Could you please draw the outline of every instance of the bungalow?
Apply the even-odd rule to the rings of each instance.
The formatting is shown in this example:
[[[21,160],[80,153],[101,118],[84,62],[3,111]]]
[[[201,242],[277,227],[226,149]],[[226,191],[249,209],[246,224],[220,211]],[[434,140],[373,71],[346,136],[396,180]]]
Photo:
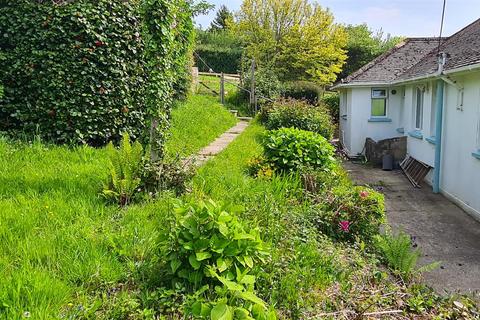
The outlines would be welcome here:
[[[407,155],[432,168],[425,180],[433,186],[434,193],[440,192],[456,203],[473,216],[480,220],[480,19],[447,38],[409,38],[338,83],[333,87],[340,93],[340,140],[347,153],[352,156],[364,153],[367,138],[377,140],[405,137]]]

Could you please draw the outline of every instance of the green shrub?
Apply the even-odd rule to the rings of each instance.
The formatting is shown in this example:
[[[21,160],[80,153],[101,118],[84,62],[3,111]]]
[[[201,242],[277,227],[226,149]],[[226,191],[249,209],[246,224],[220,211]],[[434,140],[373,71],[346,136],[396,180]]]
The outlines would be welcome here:
[[[267,108],[264,112],[265,114],[260,118],[266,122],[264,122],[267,129],[271,130],[278,129],[283,127],[287,128],[292,127],[304,130],[318,133],[327,139],[331,139],[334,131],[334,126],[331,118],[327,111],[322,107],[315,107],[303,101],[289,99],[291,100],[281,100],[277,101]]]
[[[375,236],[379,234],[381,225],[385,222],[385,217],[384,200],[383,195],[371,189],[349,184],[342,184],[325,193],[319,195],[321,203],[316,209],[315,220],[321,232],[336,240],[354,242],[360,240],[371,244]]]
[[[421,254],[419,250],[413,248],[412,241],[409,235],[402,232],[394,235],[388,232],[383,235],[379,235],[375,237],[375,245],[382,255],[386,264],[391,268],[393,272],[400,276],[405,280],[409,280],[414,275],[418,273],[436,268],[437,264],[435,263],[425,266],[421,268],[417,268],[417,261]]]
[[[108,199],[113,200],[123,206],[128,205],[137,191],[141,183],[141,177],[143,158],[143,148],[137,141],[132,145],[128,134],[124,132],[119,149],[114,148],[112,141],[109,143],[106,148],[109,159],[109,164],[108,169],[109,173],[107,182],[104,185],[103,195]]]
[[[263,138],[264,156],[267,162],[272,164],[275,169],[282,172],[292,172],[297,171],[305,167],[311,167],[315,169],[325,170],[329,170],[335,162],[334,155],[334,147],[323,137],[317,133],[291,128],[282,128],[277,130],[268,131]]]
[[[42,138],[60,143],[70,142],[103,145],[112,140],[119,141],[123,132],[129,132],[131,137],[135,139],[146,136],[152,118],[158,118],[160,135],[154,141],[161,144],[163,140],[163,133],[168,123],[168,113],[174,94],[173,89],[183,87],[187,58],[193,31],[190,6],[185,0],[148,0],[134,1],[112,0],[40,1],[21,0],[4,2],[0,7],[0,46],[5,56],[0,66],[0,83],[4,84],[5,94],[0,103],[0,130],[8,131],[12,134],[25,133],[29,135],[40,134]]]
[[[304,100],[313,105],[317,105],[320,101],[321,94],[323,89],[318,85],[316,83],[304,81],[293,82],[287,83],[284,90],[282,94],[283,97],[288,98],[299,100]]]
[[[340,99],[338,93],[336,92],[325,92],[322,98],[321,99],[321,104],[327,108],[334,122],[334,123],[338,124],[339,120],[339,116],[340,111],[339,107],[340,103]]]
[[[197,43],[195,51],[199,56],[195,56],[195,61],[200,71],[206,72],[210,71],[203,61],[212,68],[214,72],[220,72],[236,74],[240,71],[242,54],[243,50],[238,38],[226,31],[209,32],[207,31],[198,31],[197,36]],[[197,57],[200,56],[203,62]]]
[[[174,285],[179,284],[186,287],[189,292],[197,292],[198,299],[190,306],[190,313],[196,316],[202,316],[211,315],[212,319],[224,319],[212,316],[221,311],[227,314],[242,314],[250,316],[256,313],[266,314],[267,310],[264,302],[255,295],[256,274],[269,255],[269,250],[260,237],[260,230],[256,228],[250,228],[239,220],[237,216],[238,208],[225,207],[211,201],[195,203],[180,204],[175,211],[175,217],[168,229],[170,231],[161,240],[161,256],[167,256],[169,275]]]
[[[255,74],[255,90],[258,102],[260,105],[276,99],[280,96],[283,90],[283,86],[278,77],[272,66],[267,65],[257,67]],[[242,83],[244,87],[250,90],[251,86],[251,72],[250,65],[251,61],[244,61],[244,66],[242,76],[243,76]],[[245,99],[247,99],[249,93],[243,92]]]

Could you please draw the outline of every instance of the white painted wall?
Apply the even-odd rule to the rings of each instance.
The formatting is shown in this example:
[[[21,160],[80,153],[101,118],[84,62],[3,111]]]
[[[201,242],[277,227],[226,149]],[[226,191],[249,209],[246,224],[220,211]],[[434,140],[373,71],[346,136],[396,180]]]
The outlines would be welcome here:
[[[472,156],[472,152],[480,150],[480,71],[467,75],[452,77],[451,78],[464,87],[464,101],[463,110],[457,109],[459,90],[451,85],[445,84],[445,97],[444,116],[442,162],[440,185],[441,190],[444,194],[464,208],[466,211],[480,219],[480,160]]]
[[[348,120],[346,125],[341,121],[345,129],[345,144],[350,154],[354,155],[363,153],[366,139],[371,138],[377,141],[394,137],[403,136],[396,131],[400,126],[401,122],[400,117],[403,101],[401,87],[396,87],[386,88],[388,92],[387,109],[387,117],[393,122],[368,122],[371,117],[371,92],[372,88],[368,87],[360,87],[349,89],[347,95],[347,104]],[[396,90],[396,95],[392,94],[392,90]]]
[[[401,124],[407,136],[407,153],[416,159],[434,167],[435,151],[435,146],[427,141],[425,138],[435,135],[432,133],[431,116],[431,110],[434,100],[433,98],[436,94],[433,84],[430,82],[424,82],[406,86],[405,91],[403,123]],[[415,130],[416,87],[425,87],[423,113],[423,128],[421,131],[423,139],[418,139],[410,136],[408,133]]]

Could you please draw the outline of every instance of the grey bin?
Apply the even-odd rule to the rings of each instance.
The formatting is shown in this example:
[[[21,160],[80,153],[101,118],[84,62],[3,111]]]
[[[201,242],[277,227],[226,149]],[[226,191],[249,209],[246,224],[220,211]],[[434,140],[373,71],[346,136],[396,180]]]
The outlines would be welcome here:
[[[386,171],[391,171],[393,170],[394,160],[392,155],[386,154],[388,155],[384,155],[382,159],[382,169]]]

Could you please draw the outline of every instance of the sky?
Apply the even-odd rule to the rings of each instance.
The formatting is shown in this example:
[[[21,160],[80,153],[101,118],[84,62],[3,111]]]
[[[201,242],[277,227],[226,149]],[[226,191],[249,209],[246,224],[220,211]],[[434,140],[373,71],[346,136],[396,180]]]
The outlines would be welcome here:
[[[443,0],[318,0],[321,5],[330,9],[338,23],[353,24],[367,23],[370,28],[375,31],[381,29],[385,34],[389,33],[394,36],[416,37],[429,36],[438,36],[439,33]],[[449,36],[480,17],[480,0],[447,0],[444,30],[444,36]],[[223,4],[233,11],[240,9],[242,0],[207,0],[217,7],[207,16],[201,16],[196,18],[197,25],[207,28],[215,15],[215,11]]]

